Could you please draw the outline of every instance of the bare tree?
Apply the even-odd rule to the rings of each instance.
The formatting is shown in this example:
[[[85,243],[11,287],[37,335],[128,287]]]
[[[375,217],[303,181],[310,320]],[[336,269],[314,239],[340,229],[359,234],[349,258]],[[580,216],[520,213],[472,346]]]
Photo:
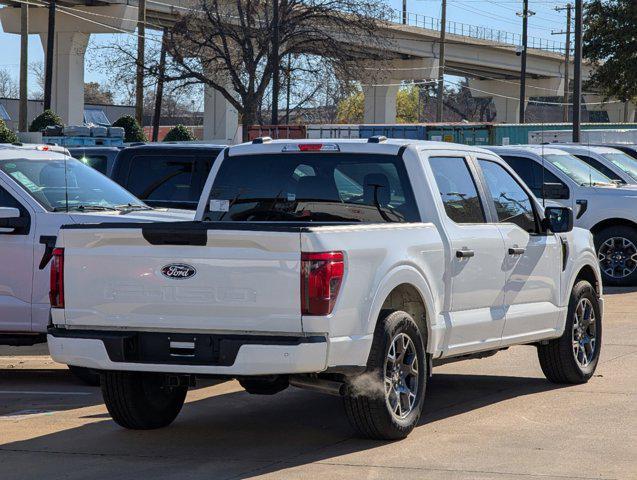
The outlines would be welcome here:
[[[285,62],[278,62],[289,54],[320,56],[340,79],[368,78],[370,73],[363,70],[370,60],[378,62],[385,60],[389,39],[379,33],[387,16],[387,9],[380,0],[239,0],[231,3],[219,0],[195,0],[194,7],[179,18],[174,28],[170,29],[167,42],[170,59],[167,69],[167,79],[208,85],[216,90],[239,111],[245,140],[249,126],[257,121],[274,73],[285,69]],[[277,29],[279,50],[273,51],[272,35]],[[272,19],[273,2],[278,2],[278,19]]]
[[[0,97],[11,98],[17,98],[19,94],[18,84],[16,80],[7,69],[0,68]]]

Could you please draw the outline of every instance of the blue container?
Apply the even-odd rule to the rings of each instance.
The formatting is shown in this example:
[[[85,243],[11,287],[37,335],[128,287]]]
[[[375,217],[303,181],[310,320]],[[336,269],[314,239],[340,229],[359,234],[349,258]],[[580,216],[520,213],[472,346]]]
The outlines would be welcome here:
[[[461,124],[436,124],[427,126],[426,139],[428,140],[450,142],[468,145],[489,145],[490,135],[489,124],[479,124],[463,123]]]
[[[359,125],[359,134],[360,138],[369,138],[373,136],[384,136],[388,138],[397,138],[417,140],[424,140],[426,137],[426,126],[421,124],[389,124],[371,125]]]

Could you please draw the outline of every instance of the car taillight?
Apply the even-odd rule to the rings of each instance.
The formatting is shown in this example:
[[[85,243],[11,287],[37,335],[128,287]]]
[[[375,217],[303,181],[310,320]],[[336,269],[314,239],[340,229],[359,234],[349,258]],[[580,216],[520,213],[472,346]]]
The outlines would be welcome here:
[[[49,295],[50,299],[51,307],[56,308],[64,308],[64,248],[55,248],[53,251],[53,255],[51,263],[50,276],[50,291]]]
[[[344,273],[344,257],[343,252],[336,251],[332,252],[319,252],[315,253],[303,252],[301,256],[301,309],[303,315],[329,315],[333,310],[342,281]]]

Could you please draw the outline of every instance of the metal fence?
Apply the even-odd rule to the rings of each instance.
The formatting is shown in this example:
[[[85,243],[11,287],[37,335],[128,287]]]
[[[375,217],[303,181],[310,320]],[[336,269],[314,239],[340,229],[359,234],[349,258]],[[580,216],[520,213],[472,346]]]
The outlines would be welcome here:
[[[455,35],[509,45],[522,46],[522,35],[517,33],[510,32],[453,21],[447,21],[447,33]],[[402,12],[398,10],[392,10],[390,16],[390,21],[397,23],[403,23],[408,25],[437,31],[441,31],[441,23],[440,19],[420,14],[407,12],[404,22]],[[530,36],[528,38],[528,48],[536,49],[564,54],[566,48],[565,43],[549,39]]]

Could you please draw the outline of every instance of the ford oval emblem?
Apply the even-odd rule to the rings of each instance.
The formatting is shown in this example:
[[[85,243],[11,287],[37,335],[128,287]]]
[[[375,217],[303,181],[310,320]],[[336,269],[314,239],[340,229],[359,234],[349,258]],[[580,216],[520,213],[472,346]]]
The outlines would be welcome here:
[[[197,271],[193,266],[186,264],[169,264],[162,267],[161,271],[162,275],[168,278],[173,279],[186,279],[191,277],[195,275]]]

